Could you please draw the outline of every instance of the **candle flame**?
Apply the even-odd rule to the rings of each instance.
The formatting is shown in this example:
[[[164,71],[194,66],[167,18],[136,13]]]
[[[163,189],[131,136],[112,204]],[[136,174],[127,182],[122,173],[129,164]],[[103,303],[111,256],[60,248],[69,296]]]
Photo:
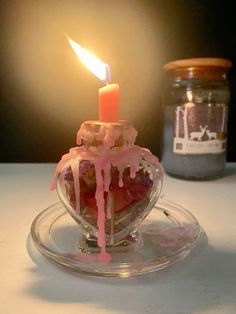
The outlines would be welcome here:
[[[77,43],[71,39],[69,37],[68,40],[72,48],[77,56],[87,69],[89,70],[97,77],[108,84],[110,81],[110,68],[108,64],[104,63],[100,60],[94,55],[90,52],[82,47]]]

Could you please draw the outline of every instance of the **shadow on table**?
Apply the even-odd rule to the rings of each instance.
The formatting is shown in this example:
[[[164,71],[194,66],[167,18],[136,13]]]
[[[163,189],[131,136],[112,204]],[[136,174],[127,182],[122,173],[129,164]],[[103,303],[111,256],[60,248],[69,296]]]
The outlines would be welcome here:
[[[48,261],[34,248],[30,235],[27,240],[27,250],[36,267],[27,270],[32,273],[33,281],[24,292],[38,298],[54,303],[74,303],[83,304],[83,306],[92,306],[100,310],[104,309],[114,311],[114,313],[139,313],[188,314],[197,312],[203,310],[217,309],[222,306],[228,309],[226,313],[234,313],[236,302],[233,294],[236,284],[235,268],[236,262],[236,254],[221,251],[217,251],[211,248],[208,244],[206,233],[202,232],[198,244],[188,257],[166,269],[156,272],[144,275],[127,278],[106,278],[102,277],[88,276],[63,270]]]
[[[236,169],[235,164],[228,164],[227,167],[226,167],[222,178],[217,179],[220,180],[224,179],[224,183],[225,181],[227,182],[228,180],[228,183],[233,182],[235,182],[236,176]]]

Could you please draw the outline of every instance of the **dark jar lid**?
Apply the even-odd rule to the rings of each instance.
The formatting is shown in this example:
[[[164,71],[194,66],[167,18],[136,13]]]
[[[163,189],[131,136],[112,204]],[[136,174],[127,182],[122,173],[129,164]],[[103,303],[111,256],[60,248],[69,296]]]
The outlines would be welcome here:
[[[190,59],[185,59],[172,61],[165,64],[164,68],[173,79],[183,79],[196,78],[209,79],[214,80],[225,79],[227,73],[232,66],[232,62],[230,60],[219,58],[194,58]]]

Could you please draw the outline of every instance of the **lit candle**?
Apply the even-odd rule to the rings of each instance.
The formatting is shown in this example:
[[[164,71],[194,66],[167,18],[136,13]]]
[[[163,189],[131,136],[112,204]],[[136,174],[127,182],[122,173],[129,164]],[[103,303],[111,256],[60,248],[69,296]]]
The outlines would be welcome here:
[[[118,111],[119,89],[119,84],[110,84],[111,76],[109,65],[101,61],[90,52],[83,48],[73,40],[69,39],[69,43],[70,43],[74,51],[84,65],[96,76],[102,81],[107,84],[107,85],[99,89],[99,120],[105,122],[114,122],[118,121]]]
[[[100,121],[109,122],[114,122],[118,121],[118,103],[119,89],[119,85],[117,84],[109,84],[99,89],[99,119]]]

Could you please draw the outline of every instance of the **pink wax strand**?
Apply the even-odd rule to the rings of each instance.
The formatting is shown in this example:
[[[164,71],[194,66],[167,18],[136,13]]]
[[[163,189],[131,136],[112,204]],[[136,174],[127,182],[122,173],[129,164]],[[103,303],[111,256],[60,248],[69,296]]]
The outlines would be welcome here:
[[[104,189],[104,181],[102,175],[101,161],[101,157],[99,158],[98,156],[98,158],[95,162],[96,182],[96,189],[95,196],[97,204],[98,212],[97,222],[98,230],[98,237],[97,243],[100,248],[101,248],[101,252],[99,255],[99,260],[101,263],[105,263],[109,260],[111,259],[106,251],[105,226],[105,210]]]
[[[113,192],[108,192],[107,201],[106,207],[107,219],[111,219],[112,217],[112,204],[113,206],[112,201],[112,195],[111,193]]]

